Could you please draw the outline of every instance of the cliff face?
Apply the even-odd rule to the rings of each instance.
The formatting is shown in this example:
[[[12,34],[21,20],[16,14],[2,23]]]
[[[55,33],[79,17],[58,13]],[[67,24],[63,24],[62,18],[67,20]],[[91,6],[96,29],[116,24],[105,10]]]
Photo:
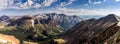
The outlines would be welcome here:
[[[116,44],[120,42],[119,40],[120,40],[119,38],[120,34],[119,35],[120,28],[119,21],[120,23],[120,18],[117,16],[113,14],[111,14],[105,17],[99,18],[101,19],[92,19],[84,21],[83,21],[79,23],[70,30],[68,30],[62,37],[65,41],[66,39],[66,44]]]

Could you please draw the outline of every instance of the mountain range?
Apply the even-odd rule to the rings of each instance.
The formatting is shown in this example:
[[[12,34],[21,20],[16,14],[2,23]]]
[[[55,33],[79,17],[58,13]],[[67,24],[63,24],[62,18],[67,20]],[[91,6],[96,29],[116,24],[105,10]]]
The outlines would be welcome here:
[[[83,20],[83,19],[79,17],[74,15],[75,16],[68,16],[64,14],[48,13],[49,14],[46,13],[42,14],[39,14],[31,16],[29,17],[32,17],[27,19],[33,19],[33,23],[35,24],[38,23],[43,24],[47,24],[51,21],[55,23],[56,25],[60,25],[61,27],[62,28],[68,30],[69,29],[79,22]],[[17,25],[20,26],[18,25],[22,23],[22,21],[26,20],[23,18],[19,17],[15,17],[11,19],[10,22],[12,22],[8,25]],[[21,21],[21,23],[19,23],[17,22]],[[13,21],[14,20],[15,20],[17,21]],[[20,18],[21,18],[21,19],[20,20]],[[17,19],[18,19],[19,20],[17,20]],[[14,22],[14,23],[13,24],[13,22]]]
[[[120,42],[120,17],[115,15],[116,14],[110,14],[104,17],[98,18],[100,19],[96,19],[94,18],[85,20],[77,16],[68,16],[64,14],[48,13],[50,14],[46,13],[43,13],[45,14],[39,14],[31,16],[30,15],[15,17],[10,17],[3,15],[5,16],[0,17],[0,22],[7,22],[8,24],[9,25],[5,27],[7,28],[1,28],[2,32],[1,30],[0,32],[1,33],[9,35],[13,35],[14,36],[22,42],[20,43],[25,43],[22,41],[27,40],[28,40],[36,42],[40,42],[40,44],[47,44],[45,43],[54,44],[119,44]],[[19,38],[18,35],[21,35]],[[5,29],[5,32],[4,30],[2,29]],[[10,27],[13,26],[12,28]]]
[[[5,16],[5,15],[1,17],[2,20],[0,22],[4,23],[5,24],[7,25],[3,26],[5,25],[1,26],[4,27],[0,29],[0,33],[7,35],[12,35],[16,37],[15,39],[21,40],[20,41],[19,40],[20,44],[24,44],[25,43],[24,40],[27,41],[29,40],[35,42],[40,42],[38,43],[43,44],[50,43],[51,39],[56,38],[58,38],[60,36],[66,31],[72,27],[79,22],[83,20],[83,19],[77,16],[68,16],[64,14],[49,13],[48,15],[48,13],[44,13],[44,14],[31,15],[30,17],[30,15],[20,16],[11,16],[13,17]],[[7,23],[7,24],[5,23],[6,21]],[[7,39],[6,41],[8,41]],[[11,42],[13,42],[12,40]]]

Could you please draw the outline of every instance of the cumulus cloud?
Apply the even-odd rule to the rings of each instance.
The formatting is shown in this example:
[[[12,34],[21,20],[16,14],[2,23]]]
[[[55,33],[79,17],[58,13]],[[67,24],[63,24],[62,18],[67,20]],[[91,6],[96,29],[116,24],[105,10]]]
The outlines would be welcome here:
[[[28,2],[23,3],[19,2],[18,5],[19,6],[15,6],[21,9],[25,9],[36,8],[40,8],[41,6],[41,4],[36,3],[31,0],[26,1]]]
[[[14,4],[9,5],[10,8],[19,9],[25,9],[36,8],[40,8],[41,6],[41,4],[36,3],[31,0],[26,1],[28,2],[22,3],[22,1],[19,2]]]
[[[29,9],[34,8],[47,7],[53,5],[51,4],[57,1],[55,0],[44,0],[41,4],[33,1],[34,0],[26,0],[28,1],[24,3],[20,0],[17,0],[20,2],[15,3],[14,1],[16,0],[0,0],[0,9],[5,9],[3,8],[12,9]]]
[[[41,3],[36,2],[32,0],[27,0],[24,4],[21,0],[17,0],[19,2],[16,3],[14,2],[15,0],[0,0],[0,9],[18,9],[19,10],[24,9],[28,9],[35,8],[36,9],[37,8],[38,9],[42,7],[48,7],[50,6],[55,2],[59,0],[45,0]],[[68,2],[60,2],[62,3],[58,6],[61,7],[59,6],[63,7],[71,4],[75,1],[77,0],[68,0]]]

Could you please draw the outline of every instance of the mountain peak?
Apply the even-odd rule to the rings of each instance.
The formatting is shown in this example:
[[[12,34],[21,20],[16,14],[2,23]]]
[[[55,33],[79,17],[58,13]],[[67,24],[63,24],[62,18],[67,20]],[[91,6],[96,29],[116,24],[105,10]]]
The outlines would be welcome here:
[[[102,18],[101,19],[105,21],[117,22],[119,22],[120,21],[120,17],[114,14],[109,14],[109,15]]]
[[[110,14],[107,16],[117,16],[114,14]]]
[[[114,18],[118,18],[118,16],[114,14],[110,14],[107,16],[106,17]]]

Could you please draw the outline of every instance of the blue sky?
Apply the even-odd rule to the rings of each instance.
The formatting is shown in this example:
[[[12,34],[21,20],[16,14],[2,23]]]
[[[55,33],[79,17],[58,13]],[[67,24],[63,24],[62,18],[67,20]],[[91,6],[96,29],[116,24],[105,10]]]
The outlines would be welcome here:
[[[120,0],[0,0],[0,15],[25,15],[29,14],[34,15],[32,14],[47,13],[54,13],[52,12],[59,13],[63,13],[69,15],[105,15],[113,13],[120,16]]]

